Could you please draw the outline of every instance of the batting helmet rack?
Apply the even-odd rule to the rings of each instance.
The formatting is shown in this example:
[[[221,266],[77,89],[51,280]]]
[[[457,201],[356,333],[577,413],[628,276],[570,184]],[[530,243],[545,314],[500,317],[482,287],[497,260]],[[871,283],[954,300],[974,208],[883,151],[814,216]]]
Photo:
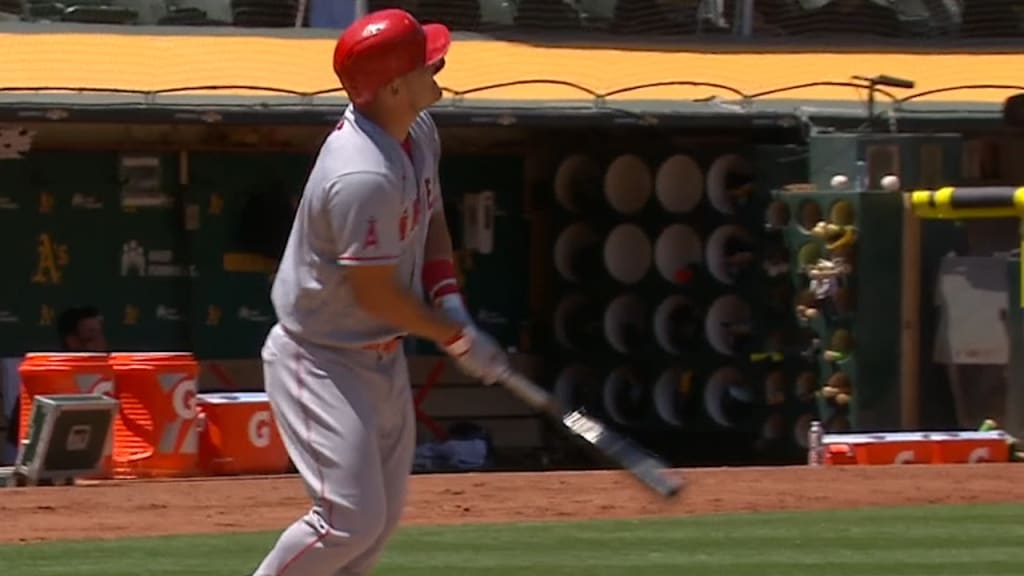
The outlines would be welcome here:
[[[554,338],[547,354],[557,394],[568,404],[581,404],[684,464],[702,459],[690,442],[717,444],[736,454],[768,454],[777,459],[806,456],[808,430],[813,420],[823,421],[828,435],[915,429],[919,424],[921,362],[919,341],[921,302],[931,300],[931,286],[922,286],[921,271],[956,242],[957,232],[950,227],[922,231],[917,216],[936,219],[1020,216],[1024,211],[1024,189],[1013,187],[920,190],[904,195],[899,190],[958,181],[961,159],[960,135],[854,132],[812,133],[806,145],[657,147],[575,148],[565,153],[553,174],[555,242],[551,260],[557,293],[552,313]]]
[[[556,394],[569,406],[581,405],[681,463],[715,458],[698,447],[731,445],[724,452],[800,453],[804,420],[812,404],[795,394],[795,380],[782,366],[790,361],[760,350],[772,339],[761,335],[762,327],[785,324],[790,310],[783,290],[789,279],[762,262],[788,258],[779,231],[763,224],[770,199],[766,189],[757,187],[752,150],[729,146],[707,147],[696,141],[689,146],[654,150],[641,146],[611,150],[581,146],[564,153],[551,174],[554,236],[550,265],[556,293],[552,307],[552,336],[547,356]]]

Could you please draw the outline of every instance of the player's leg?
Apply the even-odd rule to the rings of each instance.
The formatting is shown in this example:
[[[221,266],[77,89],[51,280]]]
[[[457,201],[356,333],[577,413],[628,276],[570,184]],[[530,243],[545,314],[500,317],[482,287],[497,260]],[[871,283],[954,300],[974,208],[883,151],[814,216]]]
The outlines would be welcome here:
[[[375,543],[385,526],[386,500],[377,439],[377,424],[371,398],[363,392],[367,387],[360,374],[344,364],[313,357],[283,334],[273,332],[263,350],[265,386],[285,445],[313,501],[312,509],[283,532],[256,572],[254,576],[332,576]]]
[[[374,391],[378,393],[377,400],[379,406],[388,406],[387,410],[379,409],[379,446],[383,472],[386,497],[386,509],[384,529],[373,544],[362,554],[338,572],[335,576],[364,576],[371,573],[399,524],[406,501],[408,480],[412,470],[416,439],[416,422],[411,389],[409,383],[409,372],[404,354],[400,350],[390,357],[381,360],[389,364],[388,369],[381,372],[385,379],[375,383]]]

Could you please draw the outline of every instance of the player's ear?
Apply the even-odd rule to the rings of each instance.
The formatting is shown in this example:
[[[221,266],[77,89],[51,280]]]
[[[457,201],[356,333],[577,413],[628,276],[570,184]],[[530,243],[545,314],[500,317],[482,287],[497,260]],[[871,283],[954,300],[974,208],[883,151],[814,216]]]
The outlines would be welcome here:
[[[402,85],[401,78],[394,80],[388,84],[385,88],[387,93],[390,98],[395,98],[399,96],[401,92]]]

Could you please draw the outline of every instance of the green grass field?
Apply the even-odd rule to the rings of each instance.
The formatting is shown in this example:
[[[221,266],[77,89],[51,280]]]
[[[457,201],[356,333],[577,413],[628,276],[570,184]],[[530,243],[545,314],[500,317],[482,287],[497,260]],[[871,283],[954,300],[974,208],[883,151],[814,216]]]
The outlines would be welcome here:
[[[1024,505],[999,505],[868,509],[855,511],[772,514],[743,514],[655,520],[419,527],[403,529],[390,546],[377,573],[381,576],[456,576],[482,574],[488,576],[906,576],[1007,576],[1024,574]],[[0,546],[0,575],[18,576],[247,576],[276,537],[277,532],[240,534]]]

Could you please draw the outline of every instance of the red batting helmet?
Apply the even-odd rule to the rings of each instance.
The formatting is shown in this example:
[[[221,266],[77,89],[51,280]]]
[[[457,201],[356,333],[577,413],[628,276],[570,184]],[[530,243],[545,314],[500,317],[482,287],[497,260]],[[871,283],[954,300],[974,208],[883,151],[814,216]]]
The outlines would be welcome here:
[[[336,73],[350,100],[356,104],[363,104],[371,101],[378,91],[392,81],[411,72],[424,65],[434,65],[445,57],[451,42],[451,36],[448,28],[440,24],[421,25],[410,13],[400,9],[385,9],[370,13],[352,23],[339,38],[334,51],[333,64]]]

